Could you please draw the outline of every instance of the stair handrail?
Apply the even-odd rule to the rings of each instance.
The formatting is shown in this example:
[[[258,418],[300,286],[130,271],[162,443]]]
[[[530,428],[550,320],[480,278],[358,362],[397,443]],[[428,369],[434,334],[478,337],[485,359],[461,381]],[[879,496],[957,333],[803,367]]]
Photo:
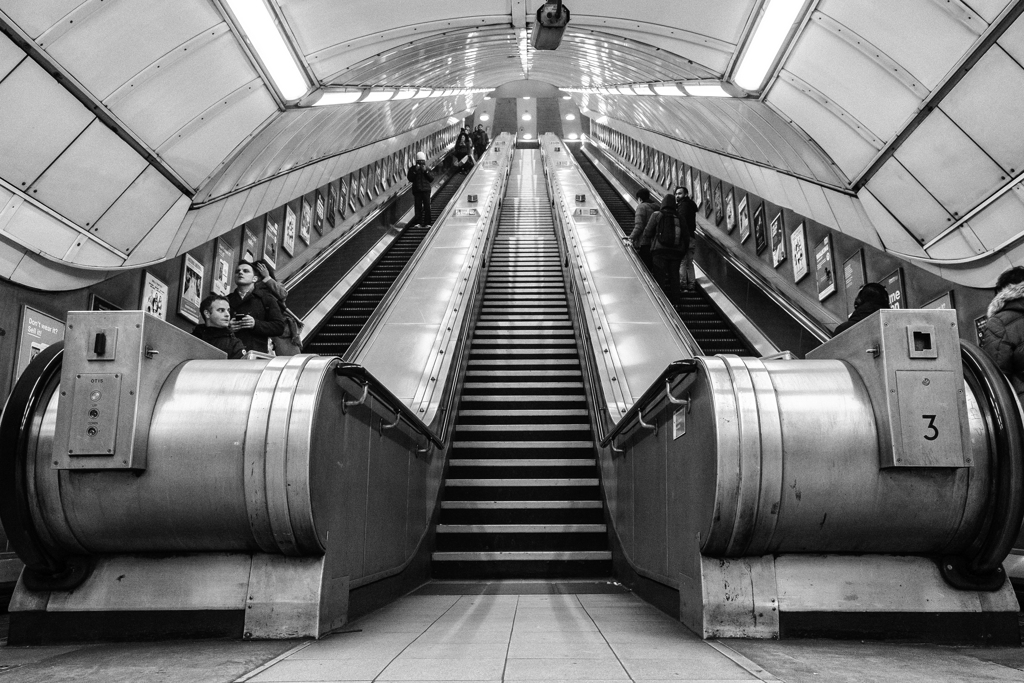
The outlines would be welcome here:
[[[440,434],[426,424],[365,367],[355,363],[341,361],[333,368],[337,378],[347,378],[359,384],[363,388],[362,396],[354,401],[343,400],[342,411],[363,403],[370,393],[395,413],[395,422],[389,426],[396,426],[398,422],[403,421],[419,434],[428,439],[428,444],[441,449],[445,447],[448,420],[442,420]]]
[[[642,423],[642,414],[644,410],[664,393],[671,404],[676,405],[685,405],[689,408],[688,399],[677,399],[671,392],[671,387],[673,380],[695,374],[699,368],[699,362],[695,359],[683,359],[671,362],[666,368],[613,427],[601,437],[604,425],[599,424],[600,444],[602,448],[610,447],[617,452],[621,451],[614,446],[615,439],[633,428],[634,425]]]

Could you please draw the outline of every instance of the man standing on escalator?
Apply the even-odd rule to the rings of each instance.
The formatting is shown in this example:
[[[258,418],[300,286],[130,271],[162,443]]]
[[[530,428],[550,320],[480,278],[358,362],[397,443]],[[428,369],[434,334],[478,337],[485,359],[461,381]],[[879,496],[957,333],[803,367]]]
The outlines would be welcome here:
[[[687,245],[679,270],[679,277],[682,291],[694,291],[696,287],[695,272],[693,262],[696,246],[695,234],[696,230],[696,217],[698,210],[696,203],[690,198],[688,189],[684,187],[677,187],[676,191],[677,209],[681,225]]]
[[[429,228],[432,224],[432,218],[430,202],[431,189],[434,176],[426,167],[426,155],[419,151],[416,155],[416,163],[407,171],[407,178],[412,185],[412,192],[414,199],[414,216],[409,225],[421,225]]]

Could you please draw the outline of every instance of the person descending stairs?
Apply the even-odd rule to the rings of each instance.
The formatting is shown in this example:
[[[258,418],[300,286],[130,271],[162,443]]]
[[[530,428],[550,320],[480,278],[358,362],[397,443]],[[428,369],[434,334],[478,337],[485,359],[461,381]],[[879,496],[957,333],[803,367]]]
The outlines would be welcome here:
[[[611,561],[599,485],[595,446],[591,431],[573,325],[569,315],[560,257],[538,150],[517,150],[490,261],[481,311],[475,325],[442,503],[432,570],[435,578],[599,577],[611,575]]]

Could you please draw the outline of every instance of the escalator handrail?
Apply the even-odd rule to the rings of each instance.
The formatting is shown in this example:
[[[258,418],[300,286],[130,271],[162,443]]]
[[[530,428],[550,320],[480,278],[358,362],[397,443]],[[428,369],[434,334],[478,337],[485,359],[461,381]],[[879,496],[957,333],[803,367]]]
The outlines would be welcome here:
[[[642,419],[642,411],[651,403],[668,391],[672,381],[677,378],[693,374],[699,369],[699,362],[695,359],[683,359],[671,362],[644,393],[629,409],[607,434],[601,439],[600,444],[602,448],[606,448],[613,444],[616,438],[629,430]]]
[[[396,420],[402,420],[420,434],[427,438],[429,443],[440,449],[444,448],[444,436],[438,434],[427,425],[366,368],[358,364],[341,361],[334,369],[336,376],[350,379],[363,386],[364,390],[371,391],[376,398],[386,404],[389,409],[395,413]]]
[[[811,313],[798,303],[790,300],[770,281],[752,268],[726,245],[719,241],[718,237],[702,225],[707,219],[698,214],[697,219],[697,235],[703,238],[726,262],[765,294],[775,305],[779,307],[822,343],[834,337],[832,332]],[[617,159],[611,158],[612,162],[616,164],[639,185],[660,196],[665,190],[646,177],[642,177]],[[589,139],[604,152],[606,148],[597,140]],[[590,151],[583,146],[582,153],[591,155]]]
[[[1010,552],[1024,522],[1024,425],[1016,395],[1003,374],[991,359],[978,346],[961,339],[961,356],[966,369],[973,373],[983,388],[987,406],[995,432],[993,440],[996,448],[991,499],[991,524],[976,553],[968,559],[968,568],[973,574],[983,575],[1000,570],[1001,565]]]

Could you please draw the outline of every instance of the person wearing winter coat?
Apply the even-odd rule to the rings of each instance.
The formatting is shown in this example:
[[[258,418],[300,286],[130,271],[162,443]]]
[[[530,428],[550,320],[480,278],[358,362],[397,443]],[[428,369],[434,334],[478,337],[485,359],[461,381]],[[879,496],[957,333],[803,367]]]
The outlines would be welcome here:
[[[466,128],[463,127],[460,132],[455,142],[452,154],[453,160],[453,165],[456,170],[460,170],[465,174],[473,165],[473,161],[470,155],[472,148],[472,140]]]
[[[688,246],[684,253],[679,273],[682,290],[687,291],[694,291],[696,287],[695,269],[693,264],[697,242],[694,238],[696,230],[696,216],[699,208],[689,195],[689,189],[680,186],[676,191],[677,210]]]
[[[680,284],[678,275],[683,256],[688,248],[689,243],[678,216],[675,196],[671,192],[665,195],[659,211],[653,214],[644,230],[644,234],[651,242],[651,252],[655,277],[674,306],[680,303]]]
[[[471,136],[473,144],[473,149],[475,157],[478,159],[484,154],[489,143],[489,137],[482,124],[478,124],[476,129]]]
[[[283,335],[286,328],[284,316],[275,298],[268,290],[255,288],[258,277],[254,264],[244,260],[239,262],[235,272],[236,289],[228,295],[232,316],[230,327],[247,350],[265,353],[269,352],[269,338]]]
[[[1007,376],[1018,396],[1024,400],[1024,267],[1014,267],[1001,274],[996,283],[996,294],[988,307],[986,321],[982,337],[982,349]]]
[[[407,178],[412,186],[412,192],[414,199],[414,216],[409,225],[420,225],[428,227],[432,225],[432,218],[430,200],[432,185],[434,177],[426,166],[426,155],[422,152],[417,152],[415,164],[408,169]]]
[[[884,286],[878,283],[867,283],[859,290],[854,302],[855,309],[847,321],[837,326],[833,334],[837,335],[860,322],[876,311],[890,308],[888,293]]]
[[[273,270],[263,258],[254,263],[258,278],[255,289],[262,289],[274,296],[285,318],[285,331],[283,335],[272,338],[271,342],[275,356],[289,356],[301,353],[301,339],[300,335],[302,324],[297,317],[287,306],[288,288],[276,281]]]
[[[645,229],[650,219],[659,209],[659,204],[653,200],[649,191],[645,188],[641,188],[636,195],[638,203],[634,217],[634,228],[626,239],[630,242],[640,258],[649,271],[654,272],[651,254],[651,246],[650,239],[645,236]]]
[[[192,330],[192,334],[203,341],[225,352],[229,359],[242,359],[245,354],[245,349],[241,341],[235,336],[230,328],[231,314],[230,305],[226,297],[220,295],[210,294],[200,304],[200,313],[204,322],[198,325]]]

